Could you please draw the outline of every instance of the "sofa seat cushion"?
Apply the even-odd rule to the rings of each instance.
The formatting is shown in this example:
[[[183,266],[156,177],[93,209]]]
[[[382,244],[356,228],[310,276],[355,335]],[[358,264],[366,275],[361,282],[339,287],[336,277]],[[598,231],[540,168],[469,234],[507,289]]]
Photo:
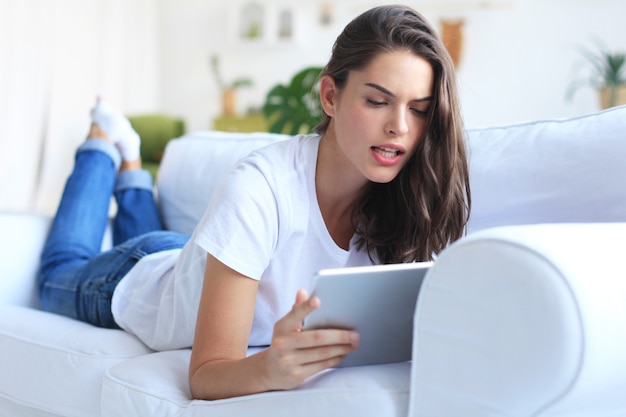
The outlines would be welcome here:
[[[0,410],[12,410],[12,415],[57,415],[83,417],[100,416],[100,402],[102,382],[105,371],[114,365],[129,358],[152,352],[133,336],[120,330],[103,329],[57,315],[19,306],[0,305]]]
[[[279,417],[336,415],[341,416],[406,416],[408,408],[410,369],[410,363],[404,363],[336,369],[330,370],[309,379],[295,390],[264,393],[216,401],[206,401],[192,400],[188,384],[188,367],[191,350],[181,350],[156,353],[132,359],[111,368],[105,376],[102,403],[104,417],[131,416],[233,416],[246,415]]]

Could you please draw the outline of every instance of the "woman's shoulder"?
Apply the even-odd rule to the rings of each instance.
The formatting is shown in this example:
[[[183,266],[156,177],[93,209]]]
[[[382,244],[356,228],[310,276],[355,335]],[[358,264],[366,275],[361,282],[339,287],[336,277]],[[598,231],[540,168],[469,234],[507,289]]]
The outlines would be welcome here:
[[[320,136],[316,134],[311,134],[307,135],[299,135],[287,137],[286,139],[280,139],[276,142],[265,146],[250,153],[250,155],[242,160],[243,163],[250,162],[256,164],[261,164],[266,167],[272,169],[277,168],[277,163],[280,163],[279,167],[287,167],[300,166],[301,164],[310,162],[312,158],[317,159],[317,151],[319,146]]]
[[[319,135],[298,135],[280,139],[276,142],[254,150],[247,156],[241,159],[229,173],[223,182],[222,187],[234,193],[240,193],[244,190],[249,191],[253,190],[260,195],[266,191],[274,194],[280,189],[289,188],[295,180],[299,185],[309,177],[306,173],[314,172],[319,142]]]

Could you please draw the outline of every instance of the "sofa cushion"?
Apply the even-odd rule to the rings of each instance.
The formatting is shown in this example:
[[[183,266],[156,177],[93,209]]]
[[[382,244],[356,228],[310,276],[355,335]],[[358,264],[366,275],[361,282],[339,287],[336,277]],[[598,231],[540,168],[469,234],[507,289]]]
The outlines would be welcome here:
[[[157,185],[159,204],[166,229],[187,234],[191,233],[207,207],[211,196],[218,182],[235,164],[238,160],[247,155],[253,150],[287,138],[290,136],[267,133],[240,133],[209,131],[204,131],[189,134],[169,142],[157,176]]]
[[[508,126],[468,130],[470,171],[473,204],[469,227],[470,232],[496,226],[558,222],[626,222],[626,162],[626,105],[601,112],[568,119],[537,121]]]
[[[110,369],[105,376],[102,401],[103,417],[135,416],[246,416],[299,417],[332,415],[341,416],[399,416],[406,417],[409,393],[410,362],[374,366],[346,368],[330,370],[309,379],[298,389],[252,395],[216,401],[191,400],[188,382],[188,369],[190,350],[178,351],[160,352],[132,359]]]
[[[30,416],[55,415],[82,417],[99,416],[102,381],[105,370],[129,358],[152,352],[133,336],[120,330],[103,329],[57,315],[19,306],[0,305],[0,415],[26,415]],[[2,414],[9,409],[11,414]]]
[[[496,226],[558,222],[613,222],[626,221],[626,191],[622,184],[626,174],[626,164],[621,160],[626,153],[626,105],[596,113],[567,119],[543,120],[504,126],[467,130],[473,204],[469,227],[470,232]],[[206,131],[193,133],[169,142],[158,176],[158,188],[161,210],[167,228],[190,234],[206,207],[217,182],[238,160],[254,149],[288,137],[269,133],[238,133]]]

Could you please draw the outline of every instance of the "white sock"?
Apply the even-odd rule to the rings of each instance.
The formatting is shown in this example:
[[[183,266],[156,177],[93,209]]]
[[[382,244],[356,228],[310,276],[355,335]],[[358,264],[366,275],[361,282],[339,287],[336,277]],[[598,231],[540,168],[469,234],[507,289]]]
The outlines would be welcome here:
[[[126,118],[107,103],[99,99],[96,105],[91,111],[91,116],[92,122],[98,125],[116,145],[120,151],[123,160],[134,160],[140,157],[140,136],[135,132],[127,118]]]
[[[128,161],[134,160],[140,157],[140,138],[138,134],[133,130],[129,123],[130,128],[123,137],[119,140],[114,142],[119,150],[123,160]]]

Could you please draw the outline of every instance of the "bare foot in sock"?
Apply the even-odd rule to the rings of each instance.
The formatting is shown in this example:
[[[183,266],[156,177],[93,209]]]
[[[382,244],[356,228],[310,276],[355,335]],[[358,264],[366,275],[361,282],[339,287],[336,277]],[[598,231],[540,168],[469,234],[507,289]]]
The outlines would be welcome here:
[[[105,140],[109,142],[114,143],[113,142],[104,131],[100,126],[95,123],[92,122],[88,133],[86,138],[87,140],[92,139],[98,139]]]
[[[140,140],[139,135],[135,132],[127,118],[107,103],[99,98],[95,106],[91,111],[92,122],[104,132],[108,138],[116,145],[119,150],[122,157],[122,161],[121,170],[141,168],[140,150]]]

